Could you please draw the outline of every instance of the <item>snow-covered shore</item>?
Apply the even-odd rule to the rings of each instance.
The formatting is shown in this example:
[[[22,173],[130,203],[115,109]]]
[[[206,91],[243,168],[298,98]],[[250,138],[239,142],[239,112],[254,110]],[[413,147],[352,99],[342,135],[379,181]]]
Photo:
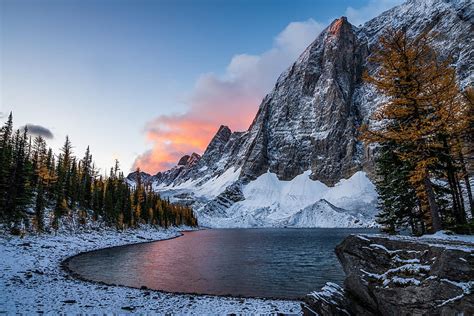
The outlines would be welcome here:
[[[260,314],[280,313],[291,314],[301,314],[300,302],[292,301],[234,298],[209,296],[198,296],[162,293],[157,291],[135,289],[118,286],[107,286],[78,280],[73,278],[61,268],[61,262],[68,257],[86,251],[108,247],[178,237],[182,229],[175,228],[158,230],[154,228],[142,228],[138,230],[130,230],[123,232],[103,229],[72,234],[44,235],[38,236],[28,235],[23,238],[0,233],[0,313],[15,314],[35,314],[39,313],[54,314],[62,313],[71,314],[100,314],[107,313],[122,314],[130,312],[152,314]]]

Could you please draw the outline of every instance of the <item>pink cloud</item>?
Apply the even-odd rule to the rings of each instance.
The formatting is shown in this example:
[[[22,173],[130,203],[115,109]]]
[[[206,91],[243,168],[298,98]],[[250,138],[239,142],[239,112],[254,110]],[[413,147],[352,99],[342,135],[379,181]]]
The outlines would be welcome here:
[[[153,148],[137,157],[134,164],[134,168],[139,167],[146,172],[153,173],[173,167],[180,157],[191,152],[202,153],[221,124],[227,125],[233,130],[246,130],[256,114],[259,104],[264,96],[271,89],[280,73],[291,64],[306,47],[313,41],[323,28],[321,24],[311,19],[303,22],[292,22],[275,38],[273,47],[260,55],[239,54],[232,58],[223,75],[219,75],[212,73],[203,74],[197,80],[193,90],[186,102],[188,106],[188,110],[185,114],[160,116],[148,122],[145,128],[147,139],[153,143]]]

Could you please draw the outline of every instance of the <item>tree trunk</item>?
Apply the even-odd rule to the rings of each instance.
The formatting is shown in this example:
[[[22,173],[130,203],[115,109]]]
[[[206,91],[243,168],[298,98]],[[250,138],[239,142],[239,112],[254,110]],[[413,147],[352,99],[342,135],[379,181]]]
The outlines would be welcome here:
[[[472,218],[474,218],[474,208],[473,197],[470,184],[469,177],[467,173],[467,171],[464,175],[464,180],[467,191],[468,196],[469,204],[471,215]]]
[[[441,221],[439,213],[439,208],[436,202],[431,180],[430,180],[427,175],[424,179],[424,185],[430,210],[431,220],[432,220],[430,232],[433,233],[437,232],[437,231],[441,230]]]
[[[462,193],[461,183],[457,174],[454,174],[457,186],[457,191],[459,192],[460,206],[460,222],[464,224],[467,223],[466,213],[465,211],[463,194]]]
[[[453,162],[454,158],[452,154],[446,137],[443,137],[443,143],[444,153],[446,156],[446,169],[448,181],[453,201],[453,209],[457,224],[461,224],[466,223],[466,220],[464,208],[464,203],[462,197],[462,191],[459,184],[459,180],[456,174],[457,170]]]
[[[467,171],[462,152],[459,152],[459,156],[461,168],[462,174],[463,172],[463,179],[465,183],[467,193],[468,197],[470,210],[472,218],[474,218],[474,208],[473,197],[470,183],[469,179],[469,175]]]

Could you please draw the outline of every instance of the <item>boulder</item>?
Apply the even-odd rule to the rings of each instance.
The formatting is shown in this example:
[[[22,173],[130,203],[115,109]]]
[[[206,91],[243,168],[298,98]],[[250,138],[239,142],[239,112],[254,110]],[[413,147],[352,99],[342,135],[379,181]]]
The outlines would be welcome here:
[[[328,303],[323,301],[313,293],[308,295],[305,301],[309,309],[315,311],[320,315],[343,315],[338,313],[336,307],[342,308],[352,315],[386,315],[390,316],[421,315],[474,315],[474,244],[467,242],[424,238],[402,237],[390,237],[378,235],[351,235],[336,247],[336,254],[343,267],[346,277],[344,284],[344,298],[333,302],[335,306],[327,307]]]

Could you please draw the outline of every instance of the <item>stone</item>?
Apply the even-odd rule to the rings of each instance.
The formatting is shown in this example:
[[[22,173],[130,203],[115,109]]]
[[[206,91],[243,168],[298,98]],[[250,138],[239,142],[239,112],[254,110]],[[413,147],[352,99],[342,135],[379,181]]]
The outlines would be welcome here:
[[[474,244],[450,241],[441,242],[437,240],[411,238],[407,237],[389,237],[365,235],[361,236],[351,235],[336,247],[336,254],[343,267],[346,277],[344,284],[344,292],[339,291],[339,297],[330,304],[321,300],[318,295],[310,294],[304,299],[310,310],[316,311],[321,315],[341,315],[336,312],[338,307],[347,311],[352,315],[386,315],[390,316],[421,315],[474,315],[474,268]],[[344,300],[340,297],[343,292]]]

